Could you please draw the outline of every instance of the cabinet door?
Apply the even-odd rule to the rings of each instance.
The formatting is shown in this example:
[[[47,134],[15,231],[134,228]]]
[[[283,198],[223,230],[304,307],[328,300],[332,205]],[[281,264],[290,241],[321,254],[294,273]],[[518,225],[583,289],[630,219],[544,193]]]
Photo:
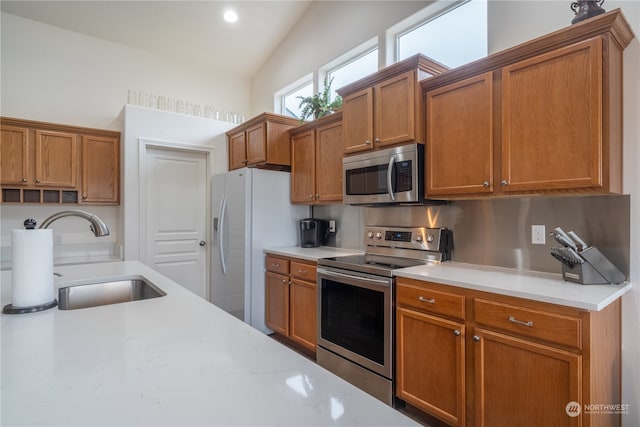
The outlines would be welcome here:
[[[415,140],[415,99],[416,85],[414,72],[410,71],[394,78],[389,79],[379,84],[374,87],[374,140],[376,147],[396,144]]]
[[[249,128],[246,130],[247,162],[248,165],[258,164],[267,160],[267,150],[266,123],[262,123]]]
[[[513,191],[582,188],[597,188],[602,186],[602,125],[602,39],[594,38],[505,67],[502,72],[502,179],[503,191]]]
[[[88,136],[82,136],[82,192],[81,201],[84,203],[118,203],[119,199],[119,139],[115,138]]]
[[[401,307],[396,309],[396,396],[453,426],[465,425],[465,364],[464,325],[462,324]]]
[[[1,130],[0,142],[1,146],[0,161],[0,183],[12,185],[26,185],[30,183],[29,166],[29,149],[28,130],[27,128],[8,126],[3,126]]]
[[[229,169],[232,170],[241,168],[247,165],[247,161],[246,144],[245,133],[246,132],[242,131],[229,137]]]
[[[354,153],[373,149],[373,88],[368,88],[347,96],[343,100],[343,124],[344,146],[344,153]]]
[[[291,179],[291,203],[313,203],[315,199],[315,179],[316,175],[315,160],[315,133],[313,129],[308,131],[291,137],[292,166]]]
[[[444,86],[426,93],[426,161],[425,186],[427,196],[479,193],[491,193],[493,188],[493,104],[492,73],[487,73],[482,75]]]
[[[317,287],[315,283],[304,281],[297,279],[293,279],[291,284],[290,293],[290,338],[315,353],[317,340],[317,310],[316,306],[317,296]]]
[[[35,133],[35,181],[36,185],[45,186],[71,188],[76,188],[77,184],[78,165],[77,148],[77,138],[76,134],[63,132],[43,131],[36,130]]]
[[[323,126],[317,129],[316,154],[316,193],[318,196],[316,200],[320,202],[341,202],[343,191],[343,177],[342,162],[343,154],[341,149],[341,145],[343,140],[342,125],[341,121]]]
[[[581,356],[562,350],[482,329],[476,329],[473,339],[473,347],[475,367],[475,388],[474,399],[476,407],[474,424],[478,426],[578,426],[582,425],[582,413],[573,418],[567,414],[567,405],[571,402],[581,403]]]
[[[265,312],[265,321],[266,325],[277,333],[285,336],[289,335],[289,277],[267,271],[265,285],[266,285],[265,294],[266,303]]]

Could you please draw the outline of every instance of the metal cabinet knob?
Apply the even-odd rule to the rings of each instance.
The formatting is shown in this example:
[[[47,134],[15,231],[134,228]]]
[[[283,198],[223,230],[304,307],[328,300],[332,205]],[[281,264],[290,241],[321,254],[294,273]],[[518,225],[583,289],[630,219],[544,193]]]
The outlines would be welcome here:
[[[380,143],[380,139],[379,138],[375,138],[374,142],[376,143]]]
[[[461,334],[460,330],[454,330],[454,332],[453,332],[455,336],[460,336]]]
[[[308,198],[313,199],[314,197],[314,195],[313,194],[309,194]]]
[[[39,184],[41,181],[38,179],[37,178],[35,182]]]
[[[199,242],[199,246],[204,247],[206,244],[207,243],[203,240],[202,240]]]
[[[27,179],[26,178],[22,178],[22,182],[27,182]]]
[[[474,335],[473,338],[474,341],[478,342],[480,341],[480,337],[476,335]]]
[[[502,186],[504,186],[508,185],[508,182],[506,180],[502,180],[501,183]]]
[[[319,198],[319,194],[316,194],[315,197],[317,200]]]
[[[87,195],[83,195],[82,198],[84,200],[85,200],[89,197]]]
[[[366,140],[365,143],[366,145],[370,145],[372,143],[368,140]]]
[[[490,185],[488,181],[484,181],[483,183],[483,187],[488,188]]]

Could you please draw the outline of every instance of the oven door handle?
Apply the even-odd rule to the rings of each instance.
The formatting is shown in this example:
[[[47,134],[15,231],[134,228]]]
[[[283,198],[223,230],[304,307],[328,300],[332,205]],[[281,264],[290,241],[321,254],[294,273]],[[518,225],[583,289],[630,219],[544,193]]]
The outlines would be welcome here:
[[[396,157],[397,156],[393,155],[390,158],[387,171],[387,180],[388,192],[390,197],[392,201],[395,201],[394,188],[393,190],[392,183],[392,176],[393,168],[395,163]]]
[[[335,276],[342,277],[350,279],[360,280],[384,285],[389,285],[389,280],[375,279],[359,276],[346,274],[328,270],[322,269],[318,269],[317,272],[325,275],[326,276]]]

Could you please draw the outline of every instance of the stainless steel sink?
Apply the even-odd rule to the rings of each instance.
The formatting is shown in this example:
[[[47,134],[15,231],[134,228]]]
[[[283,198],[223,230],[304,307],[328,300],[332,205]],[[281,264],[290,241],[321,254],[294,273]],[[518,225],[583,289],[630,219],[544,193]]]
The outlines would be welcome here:
[[[167,294],[154,285],[143,279],[126,279],[122,280],[65,287],[59,288],[59,297],[58,308],[61,310],[69,310],[99,306],[153,298],[164,296]]]

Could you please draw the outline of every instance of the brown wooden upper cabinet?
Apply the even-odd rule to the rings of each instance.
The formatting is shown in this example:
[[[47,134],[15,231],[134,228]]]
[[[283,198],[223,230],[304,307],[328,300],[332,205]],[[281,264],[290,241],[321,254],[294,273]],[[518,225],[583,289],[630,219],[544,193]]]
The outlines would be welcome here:
[[[291,183],[291,203],[304,204],[340,203],[342,199],[342,112],[337,112],[289,131],[291,138],[292,166]]]
[[[82,135],[82,192],[81,203],[119,203],[119,155],[120,151],[119,146],[120,140],[116,137],[105,137],[86,135]]]
[[[2,202],[64,203],[119,204],[119,184],[120,132],[92,129],[3,117],[1,121],[1,151],[0,166],[1,170]]]
[[[421,82],[426,105],[426,162],[425,185],[427,197],[444,197],[572,192],[593,193],[622,193],[622,52],[634,36],[620,10],[615,10],[488,57],[484,59]]]
[[[32,175],[29,169],[31,165],[29,154],[29,149],[30,145],[28,128],[13,126],[5,126],[3,123],[1,131],[0,178],[1,185],[27,185],[31,183]]]
[[[445,72],[448,68],[419,54],[382,69],[373,74],[339,89],[337,91],[343,98],[343,126],[344,154],[351,154],[416,141],[423,142],[423,114],[422,99],[418,82],[422,79]]]
[[[299,120],[294,118],[265,112],[230,130],[226,134],[228,138],[229,170],[233,170],[247,166],[256,166],[275,169],[287,170],[291,167],[290,144],[288,130],[299,125]]]

